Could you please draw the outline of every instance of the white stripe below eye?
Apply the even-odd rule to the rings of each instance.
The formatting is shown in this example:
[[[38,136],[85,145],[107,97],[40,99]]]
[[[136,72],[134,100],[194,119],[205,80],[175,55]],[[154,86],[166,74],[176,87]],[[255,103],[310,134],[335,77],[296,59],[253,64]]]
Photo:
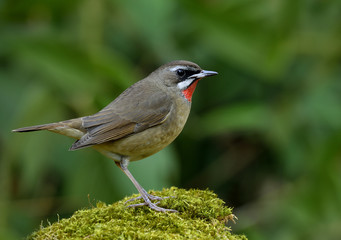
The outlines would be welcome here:
[[[195,79],[187,79],[187,80],[179,82],[177,85],[180,90],[183,90],[189,87]]]

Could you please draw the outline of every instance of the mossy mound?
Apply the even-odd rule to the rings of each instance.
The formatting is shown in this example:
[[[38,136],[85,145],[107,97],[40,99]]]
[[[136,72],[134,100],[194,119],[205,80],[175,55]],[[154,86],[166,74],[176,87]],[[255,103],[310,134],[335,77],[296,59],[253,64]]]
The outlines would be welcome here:
[[[41,226],[41,229],[33,233],[28,239],[213,239],[246,240],[245,236],[232,234],[231,229],[226,226],[227,221],[234,218],[231,208],[224,206],[224,202],[220,199],[212,191],[192,190],[186,190],[173,187],[162,191],[150,191],[151,194],[159,196],[175,196],[162,200],[159,204],[160,207],[178,210],[178,213],[162,212],[156,212],[145,206],[133,208],[127,208],[125,201],[138,195],[132,196],[110,205],[101,202],[97,203],[97,206],[90,209],[80,210],[74,213],[70,218],[61,220],[51,225],[45,227]]]

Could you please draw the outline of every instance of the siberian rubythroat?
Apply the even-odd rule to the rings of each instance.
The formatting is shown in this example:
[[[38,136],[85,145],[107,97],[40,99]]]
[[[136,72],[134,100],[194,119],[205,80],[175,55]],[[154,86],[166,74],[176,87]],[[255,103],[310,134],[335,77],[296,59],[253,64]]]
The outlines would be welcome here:
[[[199,80],[205,77],[216,75],[218,72],[202,70],[197,64],[187,61],[180,60],[171,62],[160,67],[145,78],[137,82],[131,86],[122,93],[112,102],[100,111],[92,115],[74,119],[48,124],[26,127],[13,130],[15,132],[25,132],[41,130],[47,130],[68,136],[77,139],[69,150],[75,150],[88,147],[92,147],[106,156],[114,160],[117,166],[128,176],[139,192],[144,202],[140,204],[130,205],[135,206],[147,205],[151,208],[157,211],[171,211],[176,212],[176,210],[162,208],[152,201],[157,200],[161,200],[162,198],[148,194],[135,179],[127,168],[130,161],[136,161],[147,157],[159,151],[167,146],[179,135],[183,128],[190,112],[193,93]]]

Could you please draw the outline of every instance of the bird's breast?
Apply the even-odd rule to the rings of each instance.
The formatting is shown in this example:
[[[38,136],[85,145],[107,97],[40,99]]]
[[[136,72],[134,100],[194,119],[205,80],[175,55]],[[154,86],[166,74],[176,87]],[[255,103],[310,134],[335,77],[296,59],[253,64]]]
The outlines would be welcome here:
[[[187,100],[179,99],[174,101],[174,103],[166,120],[161,124],[147,129],[143,131],[115,141],[109,142],[95,146],[94,147],[98,150],[116,161],[121,161],[115,156],[127,156],[130,161],[136,161],[147,157],[161,150],[171,143],[181,132],[188,118],[190,110],[190,104]]]

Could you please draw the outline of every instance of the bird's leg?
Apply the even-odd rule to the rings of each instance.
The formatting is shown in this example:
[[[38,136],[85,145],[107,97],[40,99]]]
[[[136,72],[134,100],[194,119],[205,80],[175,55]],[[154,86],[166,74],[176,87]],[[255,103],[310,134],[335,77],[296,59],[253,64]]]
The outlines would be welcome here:
[[[152,203],[151,200],[161,200],[162,198],[148,194],[144,188],[140,185],[130,172],[127,167],[129,162],[128,159],[124,158],[122,158],[120,162],[116,162],[115,160],[116,165],[125,173],[132,182],[136,188],[139,192],[144,201],[144,203],[130,205],[127,207],[135,207],[140,206],[147,205],[152,209],[156,211],[167,212],[165,211],[176,212],[178,211],[172,209],[168,209],[162,208],[157,206],[157,203]]]

